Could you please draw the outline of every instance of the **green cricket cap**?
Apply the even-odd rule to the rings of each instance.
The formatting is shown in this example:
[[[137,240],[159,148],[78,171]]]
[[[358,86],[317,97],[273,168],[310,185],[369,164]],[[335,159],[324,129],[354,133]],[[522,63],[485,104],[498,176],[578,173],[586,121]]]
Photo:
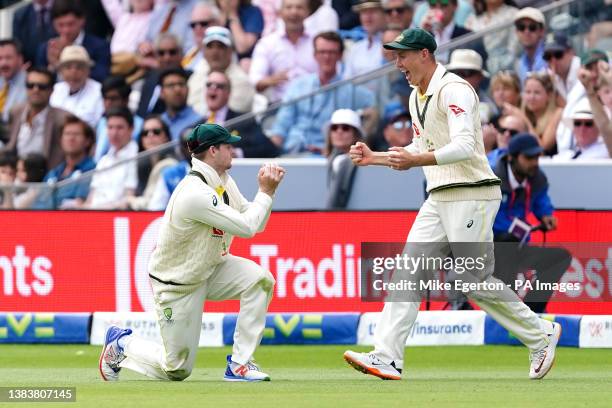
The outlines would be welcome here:
[[[391,50],[418,50],[427,49],[432,53],[436,50],[437,46],[435,39],[429,32],[420,28],[411,28],[405,30],[395,38],[392,42],[386,43],[382,46],[386,49]]]
[[[196,154],[201,153],[209,147],[218,144],[232,144],[241,140],[240,136],[233,135],[225,128],[217,124],[198,124],[191,132],[187,138],[187,145],[191,153]]]
[[[605,51],[595,49],[590,49],[586,51],[581,55],[581,65],[585,66],[590,64],[594,62],[601,61],[608,62],[608,57]]]

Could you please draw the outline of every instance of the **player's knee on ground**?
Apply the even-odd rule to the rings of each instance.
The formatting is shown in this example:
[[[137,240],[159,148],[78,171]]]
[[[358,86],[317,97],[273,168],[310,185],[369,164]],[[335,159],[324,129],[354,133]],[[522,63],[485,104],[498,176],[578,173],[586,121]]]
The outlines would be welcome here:
[[[190,350],[186,348],[178,352],[172,352],[166,355],[166,360],[162,367],[162,368],[169,380],[176,381],[181,381],[187,378],[191,374],[193,367],[193,362],[189,358]]]
[[[185,369],[181,369],[169,371],[167,369],[165,372],[169,380],[174,381],[182,381],[188,377],[190,376],[192,370],[187,368]]]

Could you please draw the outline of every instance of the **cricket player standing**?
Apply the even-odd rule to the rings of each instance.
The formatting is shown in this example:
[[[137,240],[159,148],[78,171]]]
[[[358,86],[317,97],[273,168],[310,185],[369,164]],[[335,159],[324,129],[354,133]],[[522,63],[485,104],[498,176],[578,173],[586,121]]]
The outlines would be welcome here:
[[[131,335],[131,330],[113,326],[108,329],[99,363],[100,372],[104,380],[117,380],[121,368],[127,368],[156,379],[183,380],[189,376],[194,366],[200,335],[204,300],[240,299],[240,311],[235,329],[232,355],[227,355],[227,366],[224,379],[228,381],[269,381],[270,377],[254,363],[253,355],[262,338],[267,308],[271,299],[275,282],[271,273],[250,260],[230,255],[229,250],[233,236],[251,237],[264,229],[272,207],[272,198],[285,173],[284,169],[274,164],[265,164],[258,172],[259,191],[252,202],[248,202],[242,195],[234,181],[227,173],[232,161],[232,144],[240,140],[239,136],[233,136],[224,128],[215,124],[203,124],[196,127],[188,137],[187,143],[192,156],[192,171],[180,183],[172,194],[165,212],[156,248],[152,254],[149,266],[149,273],[163,346]]]
[[[438,242],[456,242],[493,243],[492,227],[501,199],[500,182],[488,166],[483,143],[476,92],[466,81],[448,71],[435,61],[434,52],[437,47],[434,37],[423,29],[405,29],[394,41],[383,45],[396,53],[396,65],[405,75],[414,90],[410,99],[410,112],[413,119],[414,141],[405,148],[393,147],[387,152],[372,152],[363,142],[352,146],[349,154],[356,165],[382,165],[401,171],[422,165],[427,181],[428,198],[420,210],[407,238],[407,248],[410,243]],[[561,325],[538,318],[508,287],[500,292],[475,291],[468,294],[476,303],[529,348],[531,363],[529,377],[533,379],[543,378],[552,367],[557,343],[561,333]],[[385,379],[400,380],[401,376],[405,344],[417,314],[421,302],[386,302],[375,330],[375,349],[370,353],[345,352],[344,359],[357,370]],[[485,282],[500,282],[489,274]],[[493,258],[486,269],[493,272]]]

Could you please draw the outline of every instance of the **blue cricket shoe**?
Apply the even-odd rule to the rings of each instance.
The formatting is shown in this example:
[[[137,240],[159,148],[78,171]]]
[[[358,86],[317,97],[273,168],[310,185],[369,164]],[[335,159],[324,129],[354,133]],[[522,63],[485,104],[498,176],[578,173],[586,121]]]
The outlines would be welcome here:
[[[119,363],[126,358],[123,348],[119,346],[118,341],[121,337],[129,335],[132,333],[132,329],[122,329],[116,326],[110,326],[106,332],[105,341],[99,361],[99,370],[102,377],[105,381],[117,381],[118,379],[120,370]]]
[[[225,381],[236,382],[247,382],[270,381],[270,376],[267,374],[261,371],[260,367],[252,360],[243,365],[236,363],[231,360],[232,356],[227,354],[227,366],[224,378]]]

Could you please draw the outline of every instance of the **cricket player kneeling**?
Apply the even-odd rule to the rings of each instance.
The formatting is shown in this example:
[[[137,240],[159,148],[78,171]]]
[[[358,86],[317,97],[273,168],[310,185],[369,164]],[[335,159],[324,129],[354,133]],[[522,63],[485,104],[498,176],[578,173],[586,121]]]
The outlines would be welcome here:
[[[229,250],[233,236],[251,237],[264,229],[271,211],[273,196],[285,173],[284,169],[274,164],[264,164],[258,174],[259,191],[252,202],[246,201],[227,172],[232,163],[232,144],[241,139],[233,136],[224,128],[215,124],[203,124],[196,127],[188,137],[188,146],[192,156],[192,170],[178,185],[171,197],[165,212],[156,247],[152,254],[149,266],[149,273],[163,345],[140,339],[131,334],[131,330],[113,326],[108,329],[99,363],[100,372],[104,380],[117,380],[121,368],[127,368],[153,378],[175,380],[183,380],[191,374],[195,361],[200,334],[204,300],[240,299],[240,311],[235,329],[232,355],[227,355],[227,367],[224,378],[228,381],[269,381],[270,377],[254,363],[253,355],[262,338],[267,308],[271,299],[275,282],[271,273],[250,260],[230,255]]]

